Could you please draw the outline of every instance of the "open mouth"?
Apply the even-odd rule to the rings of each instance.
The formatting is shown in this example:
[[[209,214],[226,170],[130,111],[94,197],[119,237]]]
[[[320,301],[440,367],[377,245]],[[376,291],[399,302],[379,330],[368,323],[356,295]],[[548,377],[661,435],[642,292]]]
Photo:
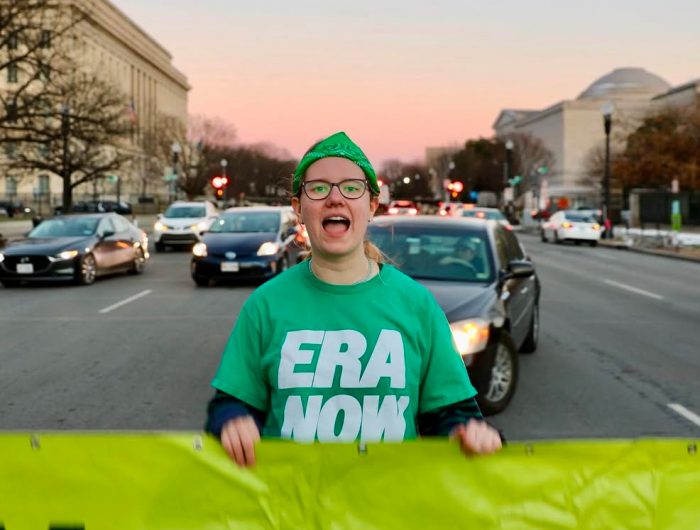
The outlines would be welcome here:
[[[333,233],[338,233],[347,231],[351,225],[351,221],[347,218],[343,216],[330,216],[323,219],[322,224],[323,229],[328,232]]]

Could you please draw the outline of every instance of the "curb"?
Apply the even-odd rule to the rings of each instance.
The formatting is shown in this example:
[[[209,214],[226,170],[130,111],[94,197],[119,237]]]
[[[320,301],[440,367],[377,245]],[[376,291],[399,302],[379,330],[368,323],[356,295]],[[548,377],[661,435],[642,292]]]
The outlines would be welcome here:
[[[662,257],[697,263],[700,263],[700,256],[697,257],[685,255],[671,251],[667,251],[648,249],[624,245],[624,242],[618,242],[608,243],[601,240],[599,243],[599,248],[606,248],[618,250],[625,250],[637,253]]]

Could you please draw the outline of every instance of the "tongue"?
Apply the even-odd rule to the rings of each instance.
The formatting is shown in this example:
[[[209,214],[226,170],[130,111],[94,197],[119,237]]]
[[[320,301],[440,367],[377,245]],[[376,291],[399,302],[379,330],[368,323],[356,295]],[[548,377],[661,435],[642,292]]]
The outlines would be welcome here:
[[[324,227],[325,231],[332,235],[336,235],[344,233],[348,230],[347,224],[342,222],[329,221],[324,223]]]

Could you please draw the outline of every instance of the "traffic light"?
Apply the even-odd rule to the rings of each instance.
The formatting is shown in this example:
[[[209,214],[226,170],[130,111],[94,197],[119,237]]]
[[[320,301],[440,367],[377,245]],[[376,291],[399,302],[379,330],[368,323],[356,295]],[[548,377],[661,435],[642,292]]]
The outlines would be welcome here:
[[[452,199],[453,198],[457,198],[462,191],[463,191],[464,187],[463,183],[460,181],[450,181],[448,185],[447,186],[448,190],[450,190]]]
[[[214,176],[211,180],[212,187],[216,190],[222,190],[228,187],[229,183],[229,180],[227,176]]]

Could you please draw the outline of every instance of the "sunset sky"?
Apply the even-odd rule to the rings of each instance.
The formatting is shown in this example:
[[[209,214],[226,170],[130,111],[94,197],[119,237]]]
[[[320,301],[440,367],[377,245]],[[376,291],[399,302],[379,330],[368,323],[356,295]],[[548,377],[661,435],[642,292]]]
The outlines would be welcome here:
[[[700,77],[700,3],[696,0],[625,0],[549,1],[545,0],[480,2],[469,0],[331,1],[137,0],[112,0],[115,5],[172,53],[174,65],[186,74],[192,87],[189,98],[189,113],[217,116],[235,125],[240,143],[268,141],[299,158],[313,141],[342,129],[358,142],[376,165],[390,158],[422,161],[426,147],[464,143],[467,139],[493,135],[491,126],[502,108],[538,109],[579,95],[592,81],[618,67],[642,67],[677,85]]]

